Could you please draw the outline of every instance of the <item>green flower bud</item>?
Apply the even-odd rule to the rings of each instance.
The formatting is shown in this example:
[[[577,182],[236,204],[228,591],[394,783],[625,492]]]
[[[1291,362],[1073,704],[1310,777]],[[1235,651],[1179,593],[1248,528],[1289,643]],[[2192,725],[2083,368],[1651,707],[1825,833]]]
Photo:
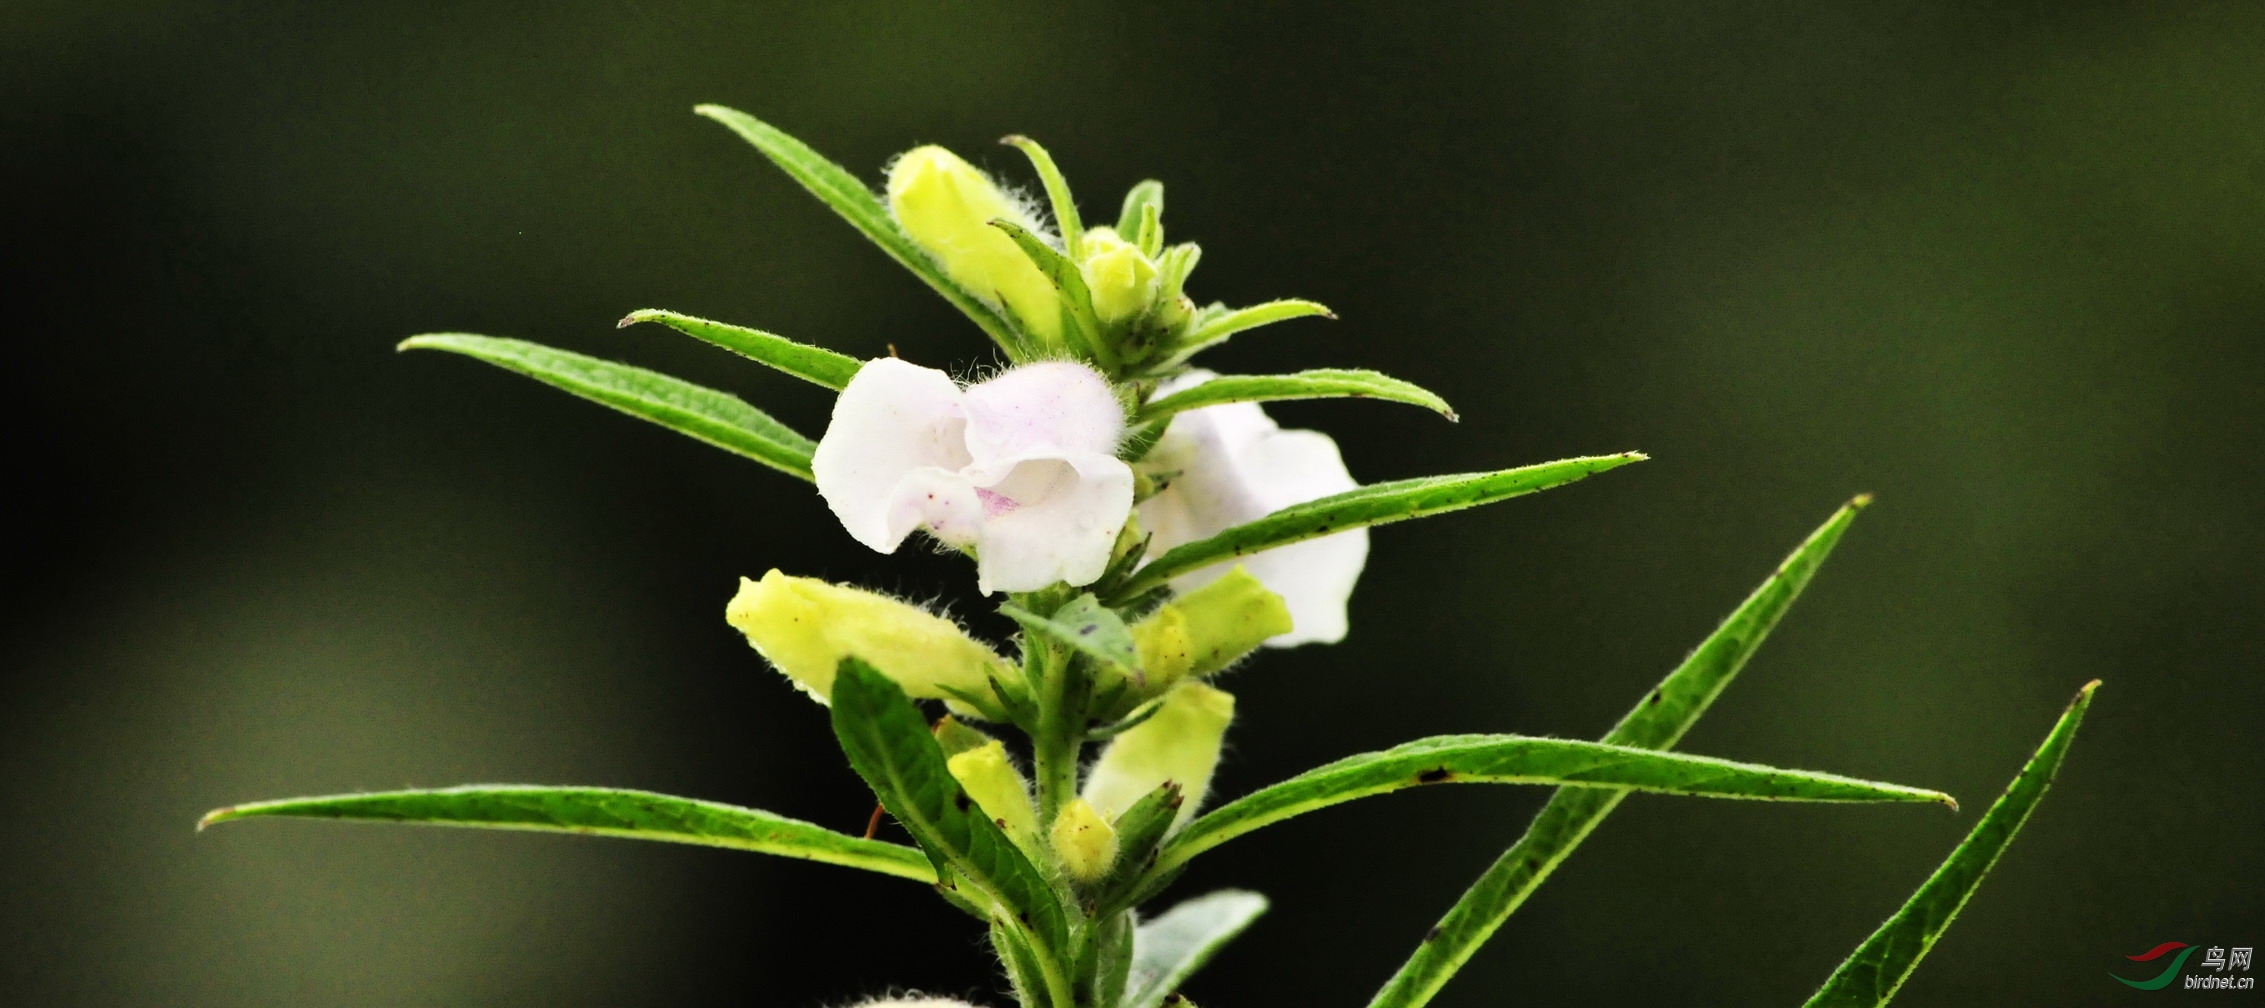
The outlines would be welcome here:
[[[911,697],[946,698],[945,686],[982,695],[988,688],[986,669],[1006,670],[1005,660],[949,620],[888,596],[810,578],[788,576],[773,568],[759,582],[742,578],[740,589],[727,606],[726,618],[770,664],[823,704],[827,702],[839,661],[856,655],[898,683]]]
[[[1087,232],[1082,242],[1083,259],[1081,267],[1095,313],[1103,324],[1114,325],[1135,317],[1148,310],[1158,291],[1158,267],[1135,245],[1122,239],[1112,228],[1100,227]]]
[[[1180,784],[1185,799],[1174,821],[1174,830],[1186,824],[1207,792],[1235,706],[1231,695],[1196,681],[1187,681],[1167,693],[1155,715],[1114,737],[1094,765],[1083,789],[1083,799],[1112,820],[1146,794],[1169,780]]]
[[[1012,764],[1001,741],[995,741],[952,755],[947,760],[948,769],[975,803],[1021,846],[1028,848],[1036,834],[1036,814],[1025,780]]]
[[[1225,575],[1177,597],[1131,628],[1142,664],[1152,688],[1165,688],[1182,678],[1209,675],[1222,670],[1271,637],[1290,632],[1293,624],[1285,602],[1239,565]]]
[[[1053,847],[1071,878],[1081,884],[1091,884],[1107,874],[1116,857],[1118,841],[1115,829],[1083,798],[1070,801],[1057,816],[1050,830]]]
[[[1029,206],[993,182],[988,176],[941,146],[928,145],[906,152],[889,165],[886,189],[889,208],[900,229],[944,270],[955,283],[982,299],[1010,310],[1026,329],[1048,344],[1059,345],[1062,307],[1053,284],[1006,233],[988,223],[1003,218],[1039,235],[1047,230]]]

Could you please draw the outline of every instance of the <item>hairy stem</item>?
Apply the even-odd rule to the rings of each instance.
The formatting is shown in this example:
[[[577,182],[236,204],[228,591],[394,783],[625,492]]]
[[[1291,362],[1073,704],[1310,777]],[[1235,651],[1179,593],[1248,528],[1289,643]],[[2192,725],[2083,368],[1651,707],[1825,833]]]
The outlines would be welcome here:
[[[1076,796],[1079,763],[1085,727],[1081,711],[1083,700],[1074,660],[1064,648],[1046,640],[1033,642],[1039,673],[1039,723],[1032,739],[1034,770],[1041,830],[1048,828],[1061,809]]]

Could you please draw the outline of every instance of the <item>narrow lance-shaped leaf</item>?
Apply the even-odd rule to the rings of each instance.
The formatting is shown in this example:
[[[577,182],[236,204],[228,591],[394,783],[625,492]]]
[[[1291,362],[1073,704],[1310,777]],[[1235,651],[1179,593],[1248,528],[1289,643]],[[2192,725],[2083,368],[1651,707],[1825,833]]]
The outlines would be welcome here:
[[[1254,792],[1199,817],[1165,845],[1155,871],[1167,871],[1210,848],[1274,822],[1350,800],[1434,783],[1499,783],[1591,786],[1690,796],[1802,802],[1932,802],[1957,807],[1952,797],[1937,791],[1816,772],[1787,770],[1708,757],[1677,754],[1592,742],[1507,735],[1448,735],[1416,740],[1387,750],[1348,757]]]
[[[1562,485],[1646,458],[1636,451],[1616,455],[1576,458],[1493,472],[1424,477],[1365,486],[1276,511],[1260,519],[1169,550],[1139,570],[1113,592],[1111,600],[1119,604],[1166,584],[1170,579],[1217,562],[1351,529],[1422,517],[1495,502]]]
[[[1215,315],[1202,319],[1181,341],[1168,360],[1156,370],[1163,371],[1183,362],[1199,351],[1222,342],[1243,331],[1290,319],[1309,316],[1336,317],[1326,306],[1307,300],[1283,299],[1239,309],[1221,311]]]
[[[1188,410],[1227,403],[1349,397],[1372,398],[1417,405],[1429,409],[1451,420],[1457,420],[1456,412],[1439,396],[1412,383],[1369,370],[1351,369],[1315,369],[1288,374],[1272,375],[1221,375],[1149,403],[1140,410],[1140,420],[1145,422]]]
[[[656,372],[520,340],[454,333],[413,336],[399,344],[399,349],[438,349],[466,355],[528,376],[568,392],[747,457],[808,481],[815,443],[737,397]]]
[[[1135,933],[1132,970],[1120,1008],[1159,1008],[1173,992],[1208,961],[1222,947],[1250,926],[1268,907],[1267,899],[1255,892],[1224,889],[1180,903],[1162,915],[1140,926]]]
[[[1870,1008],[1887,1004],[1967,903],[2049,789],[2100,682],[2096,679],[2084,686],[2024,768],[1969,834],[1907,902],[1846,959],[1805,1006],[1809,1008]]]
[[[1152,258],[1160,255],[1164,240],[1164,228],[1161,220],[1162,208],[1161,201],[1143,205],[1141,221],[1136,233],[1130,236],[1136,246],[1143,254]]]
[[[1030,160],[1046,193],[1065,247],[1073,258],[1080,254],[1083,231],[1083,224],[1066,179],[1046,149],[1036,141],[1019,135],[1011,135],[1002,139],[1001,143],[1016,147]]]
[[[1427,1003],[1629,792],[1592,788],[1562,788],[1556,791],[1523,835],[1459,899],[1405,963],[1372,1000],[1371,1008],[1411,1008]],[[1869,498],[1861,495],[1842,507],[1793,551],[1731,615],[1603,737],[1607,743],[1654,749],[1670,748],[1705,713],[1803,591]]]
[[[1148,208],[1153,206],[1160,217],[1164,198],[1164,185],[1159,181],[1151,179],[1139,182],[1129,190],[1125,199],[1115,228],[1125,240],[1138,243],[1138,233],[1144,218],[1149,212]]]
[[[934,859],[942,861],[995,905],[997,917],[1028,932],[1042,960],[1059,962],[1067,936],[1062,907],[1046,879],[999,827],[977,807],[949,772],[946,761],[921,713],[892,680],[863,662],[851,657],[840,664],[831,695],[831,719],[837,739],[854,768],[890,812]]]
[[[856,358],[761,331],[658,309],[647,309],[630,313],[617,324],[619,328],[642,322],[655,322],[831,390],[839,391],[847,385],[862,365]]]
[[[793,137],[756,118],[721,105],[707,104],[696,106],[694,111],[731,129],[898,262],[928,284],[1004,347],[1019,348],[1024,344],[1019,331],[989,305],[951,281],[935,263],[900,230],[878,197],[852,174]]]
[[[477,785],[437,789],[346,794],[249,803],[215,810],[198,822],[199,829],[218,823],[257,817],[302,817],[595,835],[738,849],[835,864],[931,883],[937,878],[926,856],[912,847],[850,836],[806,822],[753,809],[644,791],[605,788],[514,785]]]
[[[1069,323],[1064,329],[1065,336],[1071,337],[1073,348],[1112,372],[1118,367],[1115,352],[1101,336],[1101,327],[1091,301],[1091,295],[1079,266],[1026,229],[1007,220],[994,220],[989,223],[1008,235],[1057,290]]]

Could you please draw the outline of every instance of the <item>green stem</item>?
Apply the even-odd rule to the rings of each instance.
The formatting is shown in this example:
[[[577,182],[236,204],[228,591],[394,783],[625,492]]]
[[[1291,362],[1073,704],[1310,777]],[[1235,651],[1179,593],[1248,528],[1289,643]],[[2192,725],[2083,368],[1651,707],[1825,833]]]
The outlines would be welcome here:
[[[1047,829],[1061,809],[1076,796],[1078,768],[1084,728],[1081,712],[1072,712],[1073,701],[1081,699],[1072,680],[1076,666],[1065,649],[1046,641],[1040,644],[1039,662],[1043,677],[1039,685],[1040,722],[1032,742],[1041,831]]]
[[[1051,859],[1049,828],[1064,806],[1076,798],[1082,750],[1086,734],[1090,684],[1071,650],[1043,637],[1025,635],[1024,675],[1037,703],[1037,723],[1023,726],[1030,736],[1043,859]],[[1075,895],[1065,890],[1060,896],[1072,925],[1067,947],[1028,950],[1048,1008],[1102,1008],[1084,997],[1093,987],[1091,955],[1092,926],[1079,909]],[[1012,597],[1014,604],[1032,612],[1052,614],[1065,600],[1043,592]],[[1059,885],[1068,885],[1058,866],[1049,873]]]

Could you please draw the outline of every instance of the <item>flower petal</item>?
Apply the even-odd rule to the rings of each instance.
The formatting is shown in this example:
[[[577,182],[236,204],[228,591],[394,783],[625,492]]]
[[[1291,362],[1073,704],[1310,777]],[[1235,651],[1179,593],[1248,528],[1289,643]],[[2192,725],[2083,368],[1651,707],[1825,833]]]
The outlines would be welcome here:
[[[1165,489],[1140,504],[1141,524],[1154,534],[1152,554],[1209,536],[1288,506],[1356,488],[1333,440],[1317,431],[1281,430],[1256,403],[1232,403],[1180,413],[1141,467],[1157,474],[1177,472]],[[1346,603],[1367,557],[1367,530],[1357,529],[1240,558],[1251,574],[1284,599],[1295,627],[1267,641],[1274,648],[1341,640],[1347,631]],[[1233,564],[1223,562],[1172,580],[1175,591],[1187,592],[1225,574]],[[1168,394],[1212,377],[1208,373],[1196,372],[1166,385],[1158,394]]]
[[[986,495],[961,474],[934,467],[923,466],[905,475],[887,494],[884,530],[889,542],[898,543],[914,529],[925,528],[939,540],[955,547],[967,547],[976,543],[985,520]]]
[[[1106,379],[1090,368],[1076,363],[1056,361],[1019,366],[966,389],[964,403],[966,448],[973,463],[965,472],[981,487],[1005,478],[1010,470],[1027,458],[1085,453],[1112,454],[1125,433],[1124,411]]]
[[[866,362],[837,399],[830,422],[813,455],[812,468],[818,491],[852,537],[878,552],[893,552],[919,521],[906,522],[904,483],[917,473],[928,470],[911,489],[921,494],[933,490],[941,474],[955,473],[970,462],[965,445],[966,422],[960,387],[945,373],[890,357]]]
[[[978,587],[982,592],[1038,590],[1060,580],[1081,587],[1098,579],[1106,567],[1121,528],[1131,513],[1133,477],[1130,468],[1111,454],[1071,453],[1059,456],[1036,456],[1019,460],[1004,477],[988,489],[997,501],[986,517],[978,542]]]

